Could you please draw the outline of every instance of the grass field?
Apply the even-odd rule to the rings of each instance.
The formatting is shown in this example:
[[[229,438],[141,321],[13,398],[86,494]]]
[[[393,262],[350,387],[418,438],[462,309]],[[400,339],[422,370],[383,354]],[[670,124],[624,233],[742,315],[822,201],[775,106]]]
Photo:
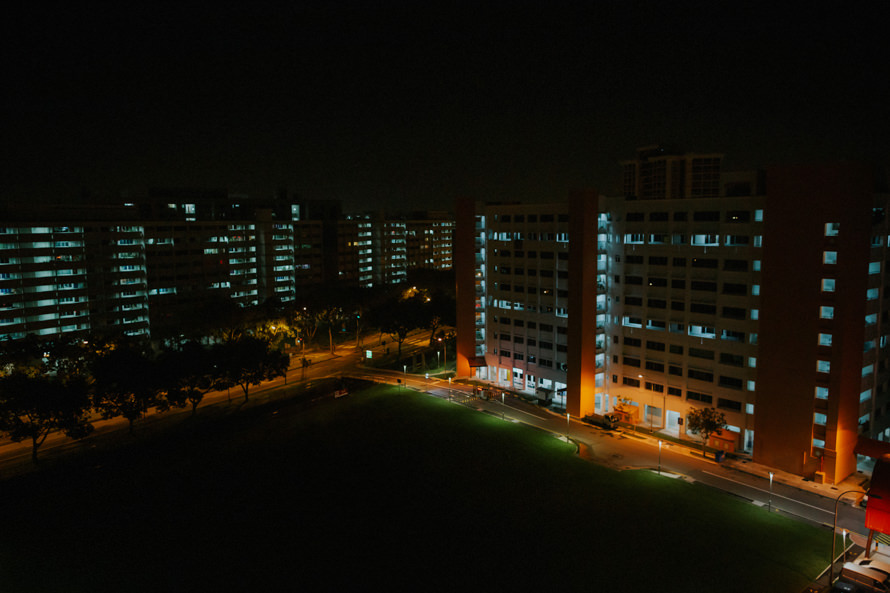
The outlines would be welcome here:
[[[615,472],[578,459],[569,445],[547,434],[416,393],[375,386],[350,397],[327,401],[309,410],[279,402],[181,422],[157,437],[0,482],[0,592],[368,590],[384,586],[389,590],[503,589],[509,587],[522,590],[798,592],[824,567],[829,534],[706,488],[644,472]]]

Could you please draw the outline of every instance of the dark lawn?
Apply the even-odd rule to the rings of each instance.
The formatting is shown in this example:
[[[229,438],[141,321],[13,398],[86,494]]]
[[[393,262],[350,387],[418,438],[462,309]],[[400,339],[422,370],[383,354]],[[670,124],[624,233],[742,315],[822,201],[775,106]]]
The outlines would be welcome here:
[[[307,410],[281,403],[247,409],[209,420],[184,421],[158,438],[0,482],[0,591],[250,591],[315,589],[366,590],[382,584],[388,590],[499,589],[511,587],[521,590],[798,592],[825,566],[829,532],[798,523],[706,488],[644,472],[615,472],[577,459],[572,448],[555,437],[419,394],[378,387]]]

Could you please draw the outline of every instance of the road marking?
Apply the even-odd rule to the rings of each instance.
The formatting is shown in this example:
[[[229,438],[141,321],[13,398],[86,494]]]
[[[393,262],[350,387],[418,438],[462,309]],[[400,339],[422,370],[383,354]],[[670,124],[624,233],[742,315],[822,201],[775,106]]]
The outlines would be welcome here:
[[[774,493],[771,495],[775,498],[781,498],[816,510],[821,511],[833,516],[833,512],[820,507],[803,502],[796,499],[791,498],[778,494]],[[702,473],[728,481],[747,487],[766,494],[770,494],[768,490],[764,490],[755,486],[735,480],[707,471],[703,471]]]

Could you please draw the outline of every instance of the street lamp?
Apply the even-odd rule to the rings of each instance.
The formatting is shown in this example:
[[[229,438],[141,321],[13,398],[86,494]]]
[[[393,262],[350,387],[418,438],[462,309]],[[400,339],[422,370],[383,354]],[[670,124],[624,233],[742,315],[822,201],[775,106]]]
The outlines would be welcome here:
[[[437,367],[440,366],[441,366],[440,362],[440,356],[441,354],[438,350],[437,353]]]
[[[567,442],[569,442],[570,422],[570,414],[568,413],[566,414],[567,420],[566,439]]]
[[[403,374],[407,375],[407,365],[403,365]]]
[[[769,492],[769,496],[768,511],[771,512],[771,504],[772,492],[773,484],[774,472],[770,471],[769,474],[770,487]]]
[[[502,391],[502,420],[505,420],[505,392]]]
[[[834,521],[832,533],[832,544],[829,568],[829,580],[828,582],[829,586],[833,584],[833,575],[834,577],[833,569],[835,560],[836,538],[837,517],[838,513],[838,506],[841,498],[847,494],[856,492],[868,495],[868,491],[864,491],[857,489],[853,489],[840,493],[836,498],[834,514]],[[846,536],[844,534],[844,541]]]
[[[662,444],[663,444],[662,440],[659,440],[658,443],[659,450],[658,465],[658,474],[661,475],[661,460]]]

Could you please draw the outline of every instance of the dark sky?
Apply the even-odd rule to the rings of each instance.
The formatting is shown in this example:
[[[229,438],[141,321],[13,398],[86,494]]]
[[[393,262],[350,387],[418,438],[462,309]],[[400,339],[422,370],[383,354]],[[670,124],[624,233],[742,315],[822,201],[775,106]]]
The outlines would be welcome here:
[[[614,193],[619,177],[618,160],[631,157],[636,147],[659,142],[685,151],[726,153],[728,168],[748,168],[776,163],[852,158],[886,163],[890,154],[890,47],[875,3],[825,3],[851,12],[826,11],[815,2],[802,12],[713,7],[704,11],[700,3],[582,2],[531,7],[522,3],[330,2],[246,3],[241,7],[175,3],[144,6],[62,3],[2,9],[3,119],[0,185],[3,200],[73,199],[86,189],[102,194],[149,186],[223,187],[264,197],[280,186],[307,197],[342,199],[348,209],[450,208],[453,197],[464,194],[488,200],[563,198],[573,188],[590,187]]]

